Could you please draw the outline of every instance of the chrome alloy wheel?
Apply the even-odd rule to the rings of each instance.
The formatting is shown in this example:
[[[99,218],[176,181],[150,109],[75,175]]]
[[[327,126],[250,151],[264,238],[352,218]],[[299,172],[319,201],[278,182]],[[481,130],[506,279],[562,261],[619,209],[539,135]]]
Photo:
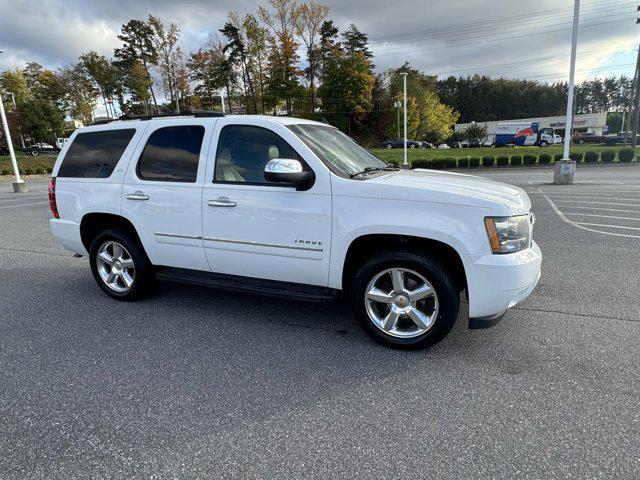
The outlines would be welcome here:
[[[401,338],[413,338],[421,335],[428,331],[433,325],[438,316],[439,311],[438,298],[434,288],[426,278],[415,271],[403,268],[391,268],[378,273],[368,284],[365,295],[365,305],[368,316],[375,326],[390,336]]]
[[[106,285],[112,290],[119,293],[124,293],[131,289],[135,279],[135,272],[134,263],[130,254],[125,247],[115,241],[107,241],[99,247],[96,257],[97,269],[101,278]]]

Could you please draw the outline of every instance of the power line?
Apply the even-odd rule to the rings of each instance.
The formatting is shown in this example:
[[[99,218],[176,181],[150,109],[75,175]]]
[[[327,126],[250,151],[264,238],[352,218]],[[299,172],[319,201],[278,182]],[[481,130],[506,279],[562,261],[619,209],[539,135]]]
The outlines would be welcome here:
[[[549,24],[549,12],[541,11],[518,15],[502,17],[484,21],[430,28],[426,30],[383,37],[370,37],[371,43],[383,43],[388,40],[396,42],[406,39],[408,40],[425,35],[434,34],[441,36],[450,32],[455,33],[456,30],[463,30],[463,33],[469,32],[469,29],[481,28],[485,29],[490,25],[504,26],[505,22],[517,20],[521,19],[530,21],[538,21],[542,20]],[[583,7],[583,13],[597,13],[603,10],[606,11],[617,8],[625,8],[634,4],[630,1],[628,5],[624,5],[618,0],[611,0],[595,4],[591,4],[587,7]],[[572,15],[572,8],[554,10],[554,20],[560,17]],[[568,13],[561,13],[566,10]],[[589,7],[596,7],[589,9]]]
[[[460,43],[438,47],[424,48],[413,50],[408,50],[404,49],[400,51],[396,52],[383,53],[378,55],[374,55],[374,57],[380,57],[392,55],[397,55],[403,53],[407,54],[451,48],[470,45],[477,45],[491,43],[504,40],[510,40],[518,38],[522,38],[563,31],[571,30],[571,27],[567,27],[559,29],[540,31],[533,33],[522,35],[509,36],[497,38],[493,38],[489,40],[476,41]],[[626,17],[621,19],[604,22],[599,22],[580,26],[579,29],[621,22],[622,21],[627,21],[631,19],[631,17]]]

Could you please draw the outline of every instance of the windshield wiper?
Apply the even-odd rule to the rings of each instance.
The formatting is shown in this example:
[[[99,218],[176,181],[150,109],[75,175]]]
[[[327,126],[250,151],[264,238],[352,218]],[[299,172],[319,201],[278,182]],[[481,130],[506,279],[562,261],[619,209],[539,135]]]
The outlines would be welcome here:
[[[385,166],[383,167],[367,167],[365,168],[361,171],[351,174],[350,173],[350,178],[353,178],[357,176],[375,172],[382,171],[392,171],[397,170],[400,168],[392,164],[385,164]]]

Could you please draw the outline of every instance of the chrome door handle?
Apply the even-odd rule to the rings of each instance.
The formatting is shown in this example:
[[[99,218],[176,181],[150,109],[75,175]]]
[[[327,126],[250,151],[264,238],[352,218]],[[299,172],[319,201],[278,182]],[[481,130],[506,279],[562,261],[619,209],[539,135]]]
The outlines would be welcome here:
[[[135,191],[135,192],[131,194],[127,194],[125,198],[129,200],[148,200],[149,196],[145,194],[141,191]]]
[[[210,206],[215,207],[234,207],[238,204],[235,202],[228,199],[230,198],[224,197],[219,197],[218,199],[214,200],[210,200],[206,203]]]

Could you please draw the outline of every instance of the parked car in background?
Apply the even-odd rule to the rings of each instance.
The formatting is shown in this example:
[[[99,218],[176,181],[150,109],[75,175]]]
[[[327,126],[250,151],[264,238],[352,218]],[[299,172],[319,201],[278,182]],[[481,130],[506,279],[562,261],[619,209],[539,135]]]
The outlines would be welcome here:
[[[426,141],[422,141],[421,144],[421,148],[426,148],[431,149],[436,147],[431,143]]]
[[[253,293],[306,300],[329,301],[345,296],[362,328],[377,342],[397,348],[414,349],[432,346],[448,335],[459,315],[461,295],[469,300],[463,310],[470,328],[486,328],[498,323],[506,311],[528,297],[540,279],[541,251],[531,237],[535,219],[527,193],[520,188],[474,176],[427,170],[406,170],[390,166],[363,149],[336,128],[320,123],[296,118],[246,115],[225,117],[208,111],[209,116],[169,117],[123,121],[77,129],[70,139],[71,144],[56,160],[49,187],[52,233],[62,246],[79,255],[88,256],[92,276],[105,294],[117,300],[135,300],[152,290],[155,278],[233,290],[236,303],[251,301],[241,294]],[[149,302],[133,309],[129,304],[119,308],[132,316],[140,309],[158,309],[158,302]],[[76,282],[78,275],[75,266],[63,282]]]
[[[56,146],[46,143],[36,143],[24,149],[24,152],[28,154],[33,156],[37,156],[43,153],[58,153],[61,149]]]
[[[383,147],[388,149],[395,148],[404,148],[404,139],[391,139],[383,141]],[[422,142],[411,140],[407,140],[407,148],[413,149],[418,148],[422,148]]]
[[[605,143],[605,136],[601,135],[596,135],[595,133],[586,132],[582,133],[574,133],[573,138],[573,144],[596,143]]]
[[[451,147],[446,143],[442,143],[437,146],[438,149],[450,149]]]
[[[633,136],[633,132],[620,132],[616,134],[606,135],[604,137],[604,142],[608,145],[619,145],[624,143],[626,138],[627,143],[631,143]],[[637,137],[637,143],[640,143],[640,134]]]
[[[479,148],[482,146],[482,142],[480,138],[470,138],[469,140],[468,138],[467,145],[465,145],[469,148]]]
[[[556,144],[562,144],[563,142],[563,138],[558,134],[554,134],[554,139],[553,143]]]
[[[68,140],[68,138],[66,138],[60,137],[56,139],[56,147],[61,150],[64,146],[64,145]]]
[[[486,139],[482,141],[481,146],[484,147],[493,147],[494,145],[494,144],[491,140],[487,139]]]

